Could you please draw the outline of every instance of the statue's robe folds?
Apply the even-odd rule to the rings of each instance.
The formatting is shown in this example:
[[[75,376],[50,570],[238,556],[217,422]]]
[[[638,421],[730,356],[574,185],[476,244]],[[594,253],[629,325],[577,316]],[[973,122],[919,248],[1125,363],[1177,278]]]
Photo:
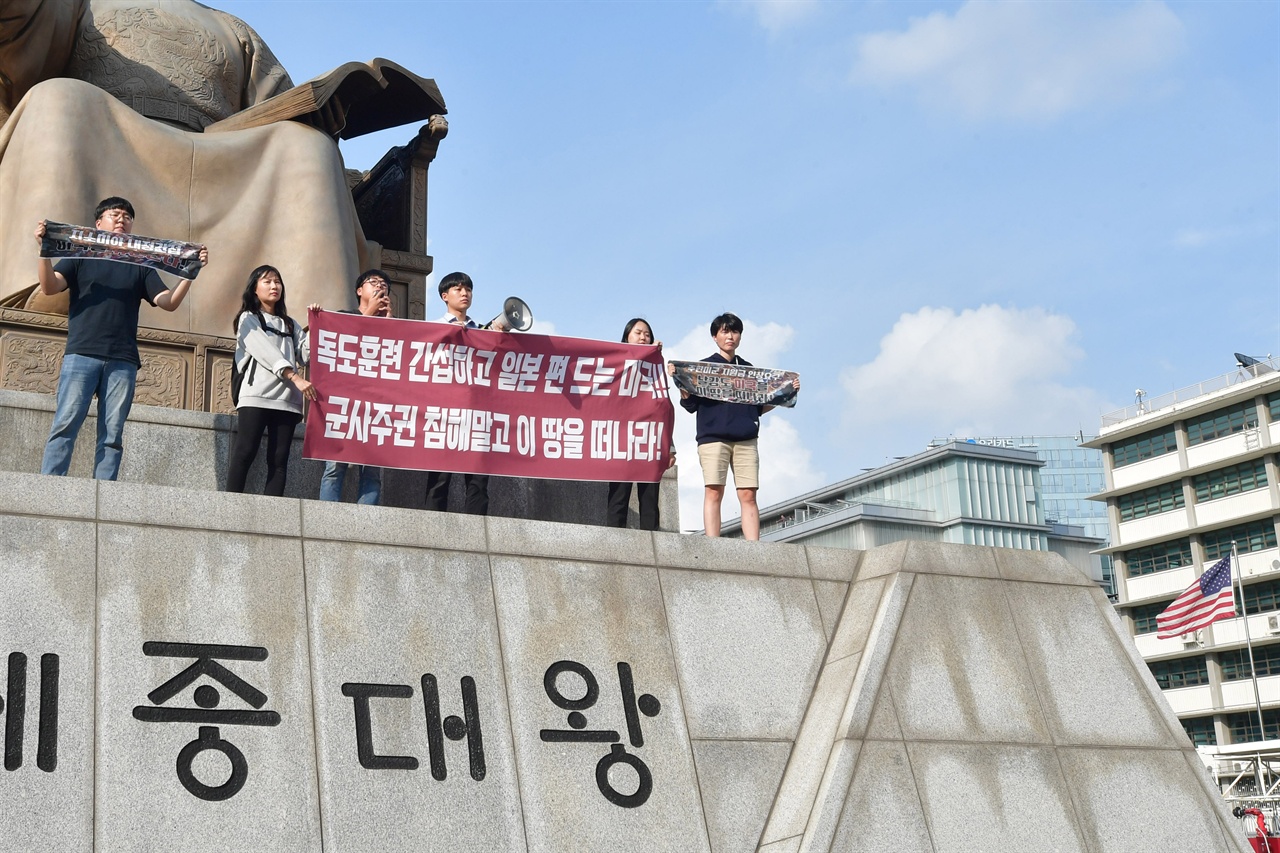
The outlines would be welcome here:
[[[249,271],[267,262],[281,269],[292,312],[298,317],[310,301],[338,309],[351,303],[351,282],[370,261],[336,143],[320,131],[291,120],[240,131],[204,134],[199,129],[292,85],[265,45],[239,19],[185,0],[91,0],[76,33],[76,41],[62,76],[32,83],[0,130],[0,297],[35,283],[37,246],[32,233],[41,219],[89,225],[97,201],[114,194],[130,199],[136,210],[135,232],[149,236],[205,243],[211,257],[178,312],[143,312],[142,325],[228,337]]]

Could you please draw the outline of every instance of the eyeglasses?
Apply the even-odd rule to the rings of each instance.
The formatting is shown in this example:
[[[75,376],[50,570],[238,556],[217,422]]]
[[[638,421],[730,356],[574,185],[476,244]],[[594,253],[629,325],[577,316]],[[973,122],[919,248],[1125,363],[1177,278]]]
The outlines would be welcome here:
[[[134,217],[126,211],[118,209],[113,209],[104,212],[100,218],[105,219],[128,221],[133,221]]]

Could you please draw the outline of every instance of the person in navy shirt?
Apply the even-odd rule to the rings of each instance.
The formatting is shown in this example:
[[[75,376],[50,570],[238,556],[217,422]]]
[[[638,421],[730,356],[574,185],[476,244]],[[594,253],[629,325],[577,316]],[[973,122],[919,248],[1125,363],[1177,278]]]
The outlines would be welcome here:
[[[760,416],[775,407],[717,401],[693,395],[681,388],[681,407],[696,415],[698,452],[705,484],[703,512],[705,535],[718,538],[721,526],[721,508],[729,472],[731,468],[741,511],[741,528],[744,540],[759,540],[759,511],[757,501],[759,470],[758,441]],[[743,322],[733,313],[722,313],[711,322],[710,331],[718,351],[702,361],[706,362],[752,366],[737,353],[743,331]]]

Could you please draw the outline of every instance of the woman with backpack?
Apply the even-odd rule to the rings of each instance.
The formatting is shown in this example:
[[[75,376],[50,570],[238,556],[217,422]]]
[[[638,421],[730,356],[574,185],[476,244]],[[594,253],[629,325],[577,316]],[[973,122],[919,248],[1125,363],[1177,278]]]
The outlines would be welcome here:
[[[257,454],[264,431],[267,437],[267,470],[264,495],[283,496],[288,460],[294,429],[301,420],[303,399],[314,400],[317,394],[313,385],[295,370],[307,361],[308,341],[306,332],[287,314],[284,285],[278,269],[264,264],[251,273],[242,297],[242,304],[233,324],[237,337],[232,390],[237,392],[237,429],[229,461],[226,485],[227,492],[244,492],[248,471]]]

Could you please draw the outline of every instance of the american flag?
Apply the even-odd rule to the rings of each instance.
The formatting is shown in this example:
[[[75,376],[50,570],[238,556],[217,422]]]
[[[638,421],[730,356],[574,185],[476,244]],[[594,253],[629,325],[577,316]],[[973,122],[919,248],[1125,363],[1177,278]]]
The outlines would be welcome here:
[[[1231,580],[1230,553],[1204,573],[1157,616],[1158,639],[1167,639],[1201,629],[1218,620],[1236,616]]]

